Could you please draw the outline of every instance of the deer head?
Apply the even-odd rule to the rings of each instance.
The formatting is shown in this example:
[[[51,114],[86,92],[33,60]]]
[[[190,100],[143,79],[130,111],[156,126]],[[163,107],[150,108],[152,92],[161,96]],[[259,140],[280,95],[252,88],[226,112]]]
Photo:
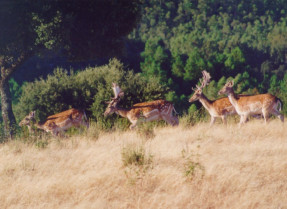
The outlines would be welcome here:
[[[30,126],[31,124],[31,122],[35,122],[35,111],[31,111],[19,124],[19,126]]]
[[[223,86],[223,87],[218,93],[218,95],[227,94],[233,91],[234,81],[233,80],[228,82]]]
[[[194,92],[193,96],[189,99],[189,102],[193,102],[197,100],[202,96],[202,92],[203,88],[209,84],[211,78],[210,74],[206,71],[204,71],[206,70],[202,71],[202,75],[203,75],[202,79],[200,81],[200,85],[196,85],[196,86],[195,90],[194,88],[192,89]]]
[[[114,98],[111,99],[111,101],[107,102],[108,106],[105,111],[104,114],[105,117],[117,111],[117,105],[120,100],[121,99],[119,98],[124,96],[124,92],[121,89],[116,83],[112,83],[112,87],[114,94]]]

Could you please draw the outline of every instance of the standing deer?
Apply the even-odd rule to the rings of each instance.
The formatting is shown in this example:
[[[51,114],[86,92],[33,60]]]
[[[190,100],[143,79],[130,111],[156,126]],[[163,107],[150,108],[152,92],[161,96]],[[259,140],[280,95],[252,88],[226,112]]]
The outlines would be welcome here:
[[[203,88],[208,85],[211,78],[210,74],[206,71],[202,71],[203,76],[202,80],[200,82],[200,86],[196,85],[196,89],[192,89],[194,90],[194,94],[193,95],[189,100],[189,102],[193,102],[199,100],[211,116],[210,126],[212,126],[214,123],[217,117],[221,118],[223,123],[226,124],[226,117],[229,115],[233,115],[237,114],[235,109],[232,105],[227,97],[218,99],[213,101],[208,99],[203,93]]]
[[[229,99],[229,100],[234,107],[241,118],[240,119],[240,125],[246,122],[249,115],[263,114],[264,120],[266,125],[268,118],[271,113],[281,119],[282,122],[284,122],[284,116],[278,111],[281,111],[282,104],[279,98],[267,93],[268,94],[261,94],[250,96],[248,95],[239,97],[235,94],[233,89],[234,83],[233,81],[230,81],[225,84],[225,86],[218,92],[219,96],[221,94],[227,94]],[[277,109],[279,106],[279,110]]]
[[[118,106],[120,99],[124,94],[124,93],[117,84],[113,83],[112,89],[114,93],[114,97],[109,103],[108,101],[108,106],[105,111],[104,114],[105,117],[113,113],[115,113],[123,117],[128,119],[132,124],[130,126],[130,130],[136,127],[139,121],[139,120],[143,122],[158,120],[164,120],[169,124],[173,126],[178,125],[179,122],[177,117],[173,116],[173,112],[176,112],[174,107],[172,103],[164,100],[160,100],[152,101],[148,102],[138,103],[129,108],[123,108]]]
[[[60,133],[62,133],[71,127],[76,127],[85,126],[88,128],[89,126],[85,112],[73,108],[50,116],[43,122],[35,123],[35,111],[31,111],[28,116],[25,117],[19,124],[19,126],[27,126],[30,133],[33,132],[32,127],[33,125],[39,129],[52,133],[52,135],[56,136]]]

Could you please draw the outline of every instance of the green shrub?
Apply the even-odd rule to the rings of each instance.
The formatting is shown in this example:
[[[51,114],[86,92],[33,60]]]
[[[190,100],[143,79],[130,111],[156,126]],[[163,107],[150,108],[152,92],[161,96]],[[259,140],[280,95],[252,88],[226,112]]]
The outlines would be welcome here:
[[[209,115],[203,106],[200,108],[198,110],[194,104],[192,104],[189,109],[187,114],[186,112],[183,116],[179,118],[179,124],[184,127],[189,128],[189,127],[194,125],[199,122],[206,121],[207,121]]]
[[[122,159],[124,166],[134,165],[139,166],[145,166],[149,165],[152,161],[152,157],[151,155],[147,155],[145,150],[141,145],[140,147],[129,145],[131,146],[124,147],[121,154],[122,155]]]
[[[40,79],[30,83],[26,83],[22,89],[22,94],[17,105],[15,105],[14,110],[18,121],[22,120],[31,110],[36,110],[36,117],[40,120],[44,120],[47,116],[72,108],[76,108],[85,110],[89,118],[98,123],[102,123],[103,128],[111,128],[119,117],[115,115],[105,118],[103,116],[106,106],[105,102],[111,99],[114,95],[111,87],[113,82],[117,82],[125,93],[119,105],[123,107],[129,107],[134,104],[140,102],[158,99],[163,99],[167,91],[167,87],[159,84],[158,78],[144,78],[130,70],[125,70],[123,64],[116,59],[112,59],[107,65],[96,67],[90,67],[83,71],[76,73],[72,70],[68,71],[60,68],[55,69],[53,75],[49,75],[46,79]]]

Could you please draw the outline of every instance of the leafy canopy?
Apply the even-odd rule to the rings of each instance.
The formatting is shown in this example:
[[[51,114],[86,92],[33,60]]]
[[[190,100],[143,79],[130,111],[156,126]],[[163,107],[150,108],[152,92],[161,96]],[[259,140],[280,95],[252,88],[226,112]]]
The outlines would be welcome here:
[[[139,18],[139,0],[85,0],[81,1],[77,0],[45,0],[41,1],[25,0],[5,0],[0,2],[0,55],[13,57],[18,54],[25,52],[39,52],[39,49],[47,49],[60,50],[71,58],[76,59],[88,59],[98,56],[115,55],[119,52],[123,43],[123,39],[135,26]]]

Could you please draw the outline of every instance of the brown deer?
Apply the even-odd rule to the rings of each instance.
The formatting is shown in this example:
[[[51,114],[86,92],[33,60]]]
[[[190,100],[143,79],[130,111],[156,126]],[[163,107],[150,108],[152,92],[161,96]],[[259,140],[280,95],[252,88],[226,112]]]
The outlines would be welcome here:
[[[53,134],[51,135],[57,136],[65,131],[71,127],[75,127],[86,126],[88,129],[89,125],[85,112],[73,108],[50,116],[43,122],[35,123],[35,111],[31,111],[28,116],[25,117],[19,124],[19,126],[27,126],[30,133],[33,132],[33,128],[32,130],[33,125],[37,128]]]
[[[176,112],[174,107],[172,103],[164,100],[160,100],[152,101],[148,102],[138,103],[129,108],[123,108],[118,106],[120,99],[124,94],[124,93],[117,84],[113,83],[112,88],[114,92],[114,97],[109,103],[108,101],[108,106],[105,111],[104,114],[105,117],[113,113],[115,113],[123,117],[128,119],[132,124],[130,125],[130,129],[135,128],[139,122],[139,121],[144,122],[158,120],[164,120],[169,124],[173,126],[178,125],[179,122],[177,117],[173,116],[173,112]]]
[[[249,95],[244,96],[242,95],[239,97],[235,94],[233,89],[234,83],[233,81],[228,81],[225,85],[218,93],[219,95],[224,94],[228,95],[229,100],[234,107],[241,118],[240,119],[240,124],[242,124],[246,122],[249,115],[263,114],[264,120],[266,125],[268,118],[271,113],[281,119],[282,122],[284,122],[284,116],[280,113],[282,106],[280,99],[270,94],[260,94],[251,96]]]
[[[221,118],[223,123],[226,124],[226,117],[229,115],[233,115],[237,114],[235,109],[232,105],[227,97],[218,99],[213,101],[208,99],[203,93],[203,88],[208,85],[211,78],[210,74],[206,71],[202,71],[203,76],[202,80],[200,82],[200,86],[196,85],[193,96],[189,99],[189,102],[193,102],[199,100],[206,110],[207,110],[211,117],[210,125],[211,127],[214,123],[217,117]]]

